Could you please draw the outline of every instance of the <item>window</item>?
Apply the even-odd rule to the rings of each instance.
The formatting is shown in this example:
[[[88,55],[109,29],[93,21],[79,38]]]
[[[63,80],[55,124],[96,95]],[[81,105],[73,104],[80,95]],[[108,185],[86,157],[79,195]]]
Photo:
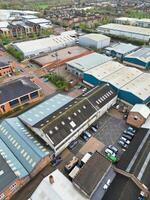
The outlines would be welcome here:
[[[68,120],[71,120],[71,117],[68,117]]]
[[[86,109],[86,106],[84,104],[83,109]]]
[[[58,128],[59,127],[55,126],[55,130],[58,130]]]
[[[25,96],[24,96],[20,98],[21,102],[23,102],[24,103],[29,101],[29,96],[27,95]]]
[[[75,122],[73,121],[71,121],[70,124],[73,128],[76,126]]]
[[[74,111],[74,116],[78,116],[77,115]]]
[[[65,122],[63,121],[60,123],[63,125],[65,125]]]

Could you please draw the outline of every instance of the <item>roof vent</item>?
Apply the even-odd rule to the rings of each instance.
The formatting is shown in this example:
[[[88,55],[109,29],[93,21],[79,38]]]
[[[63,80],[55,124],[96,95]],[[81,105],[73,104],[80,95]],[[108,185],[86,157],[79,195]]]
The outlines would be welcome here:
[[[51,174],[49,177],[49,181],[51,185],[52,184],[54,183],[54,178]]]

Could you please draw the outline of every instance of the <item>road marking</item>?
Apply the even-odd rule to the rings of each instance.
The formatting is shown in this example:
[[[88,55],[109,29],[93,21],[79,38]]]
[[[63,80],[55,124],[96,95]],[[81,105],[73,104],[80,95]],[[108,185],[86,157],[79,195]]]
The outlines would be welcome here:
[[[130,171],[136,160],[140,152],[147,140],[150,134],[150,130],[149,130],[142,141],[141,145],[139,147],[136,152],[134,156],[130,162],[126,170],[127,172],[131,172]]]
[[[145,171],[145,170],[149,163],[150,159],[150,151],[148,155],[149,156],[147,156],[143,165],[139,173],[137,178],[140,180],[141,180]]]

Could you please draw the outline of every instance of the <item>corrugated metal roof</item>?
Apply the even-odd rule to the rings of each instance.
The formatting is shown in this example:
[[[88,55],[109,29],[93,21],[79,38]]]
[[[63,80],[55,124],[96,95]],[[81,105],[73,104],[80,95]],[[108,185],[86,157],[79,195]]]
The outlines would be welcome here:
[[[91,40],[99,41],[109,39],[109,37],[101,34],[96,34],[90,33],[92,34],[87,34],[79,37],[79,39],[86,38],[93,39]]]
[[[150,62],[150,47],[144,47],[126,56],[126,58],[136,58],[145,62]]]
[[[150,37],[150,29],[146,28],[138,27],[129,25],[125,25],[119,24],[111,23],[109,24],[103,25],[98,27],[98,31],[99,30],[102,28],[106,29],[115,30],[126,32],[130,32],[131,33],[145,35]]]
[[[105,49],[110,51],[114,51],[121,54],[125,54],[130,52],[134,50],[136,50],[140,47],[131,44],[123,43],[118,43],[116,44],[115,44],[110,47],[105,48]]]
[[[17,177],[22,178],[28,175],[28,172],[19,161],[11,151],[8,147],[3,141],[4,140],[0,139],[0,154],[6,161],[6,162],[11,169]]]
[[[26,112],[20,115],[19,116],[20,119],[27,124],[31,126],[33,126],[57,110],[62,107],[66,104],[70,102],[73,98],[69,96],[60,94],[58,94],[43,102]]]
[[[47,148],[40,142],[39,137],[32,133],[31,132],[26,126],[25,128],[24,124],[16,117],[14,118],[10,118],[6,120],[8,125],[12,127],[15,131],[21,138],[24,141],[29,145],[29,148],[32,148],[36,153],[37,154],[42,158],[49,154],[50,154],[51,150]]]
[[[0,130],[1,132],[0,137],[5,143],[12,152],[21,163],[28,172],[30,173],[39,161],[40,161],[41,157],[31,148],[30,147],[16,132],[13,127],[9,126],[9,125],[7,121],[8,120],[4,120],[0,125]]]
[[[75,59],[71,61],[67,62],[67,64],[81,71],[83,71],[83,72],[88,70],[92,68],[102,64],[111,60],[112,60],[112,58],[105,55],[96,53],[92,53],[92,54],[87,55],[77,59]]]

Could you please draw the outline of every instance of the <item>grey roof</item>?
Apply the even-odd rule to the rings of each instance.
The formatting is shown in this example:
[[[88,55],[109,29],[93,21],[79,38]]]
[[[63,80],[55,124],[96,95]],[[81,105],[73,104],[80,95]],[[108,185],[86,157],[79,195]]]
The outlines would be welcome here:
[[[29,77],[23,77],[21,78],[7,82],[0,86],[0,104],[2,104],[8,101],[10,101],[17,98],[21,96],[23,96],[29,93],[31,93],[40,89],[36,84],[31,81]]]
[[[25,123],[31,126],[33,126],[45,118],[50,115],[57,110],[62,107],[66,104],[70,102],[73,98],[72,97],[60,94],[58,94],[54,96],[43,102],[31,109],[20,115],[19,116],[20,119]]]
[[[16,177],[21,178],[26,177],[28,174],[27,170],[24,167],[20,162],[15,156],[2,139],[0,137],[0,155],[4,158],[11,169],[14,173]]]
[[[42,120],[38,123],[33,126],[35,127],[42,130],[43,134],[47,134],[54,144],[54,146],[57,145],[75,130],[82,124],[92,116],[97,110],[101,108],[105,105],[112,99],[117,95],[115,93],[109,85],[106,84],[101,87],[97,87],[88,93],[76,98],[55,112],[51,115]]]
[[[1,132],[0,137],[5,143],[11,151],[15,156],[28,172],[28,173],[32,172],[32,171],[36,165],[41,159],[40,155],[38,155],[34,149],[24,140],[22,138],[16,131],[13,126],[13,123],[11,126],[9,120],[4,120],[0,125],[0,130]],[[24,130],[23,128],[22,126],[22,130]]]
[[[143,61],[146,62],[150,62],[150,47],[144,47],[140,49],[126,56],[126,57],[133,58],[138,58],[138,59]]]
[[[115,44],[109,47],[105,48],[107,50],[111,51],[115,51],[116,53],[125,54],[129,53],[134,50],[136,50],[140,47],[131,44],[123,43],[118,43],[116,44]]]
[[[80,57],[82,58],[75,59],[71,61],[67,62],[68,65],[83,72],[88,70],[92,68],[102,64],[111,60],[113,59],[105,55],[96,53],[93,53],[85,56]]]
[[[83,191],[90,197],[92,194],[104,177],[108,172],[111,167],[111,163],[102,155],[98,152],[95,152],[87,162],[87,163],[83,165],[83,166],[80,170],[76,176],[73,181],[73,183]]]
[[[3,63],[5,62],[0,62],[0,68],[1,68],[8,65],[9,64]]]
[[[5,188],[6,187],[10,185],[10,184],[14,182],[17,178],[15,174],[14,173],[6,162],[0,154],[0,194]]]

